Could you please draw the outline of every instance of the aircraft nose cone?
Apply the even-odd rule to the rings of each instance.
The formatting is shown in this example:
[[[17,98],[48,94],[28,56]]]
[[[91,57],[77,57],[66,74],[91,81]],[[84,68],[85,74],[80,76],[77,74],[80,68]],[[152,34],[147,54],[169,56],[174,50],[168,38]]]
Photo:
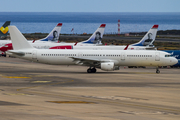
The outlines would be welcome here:
[[[178,61],[175,57],[172,61],[173,66],[174,64],[178,63]]]

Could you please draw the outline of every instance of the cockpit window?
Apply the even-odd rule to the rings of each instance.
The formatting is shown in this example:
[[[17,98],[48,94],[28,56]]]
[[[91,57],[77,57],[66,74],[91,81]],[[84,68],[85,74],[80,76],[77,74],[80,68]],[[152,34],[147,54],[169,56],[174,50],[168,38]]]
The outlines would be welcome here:
[[[165,55],[165,57],[174,57],[171,55]]]

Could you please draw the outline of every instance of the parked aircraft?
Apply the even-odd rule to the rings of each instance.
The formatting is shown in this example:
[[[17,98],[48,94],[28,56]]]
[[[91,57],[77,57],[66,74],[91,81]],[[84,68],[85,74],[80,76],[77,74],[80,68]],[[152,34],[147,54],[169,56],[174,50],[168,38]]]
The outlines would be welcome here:
[[[128,66],[126,65],[135,66],[157,66],[156,73],[160,73],[158,66],[163,66],[172,65],[177,63],[177,59],[173,57],[169,53],[161,51],[147,51],[142,50],[137,52],[137,51],[112,50],[67,50],[45,49],[38,49],[34,48],[31,44],[28,43],[26,39],[21,33],[15,26],[9,26],[10,36],[12,41],[13,47],[14,50],[10,50],[6,52],[9,55],[33,61],[47,64],[62,65],[81,65],[90,66],[87,70],[88,73],[94,73],[96,72],[96,68],[99,68],[103,70],[108,71],[118,70],[120,65],[121,66]]]
[[[36,43],[46,43],[46,41],[48,45],[49,42],[58,42],[60,31],[61,31],[62,23],[58,23],[54,29],[48,34],[48,36],[42,39],[36,40]],[[12,41],[10,40],[0,40],[0,51],[2,56],[6,56],[5,51],[12,49]],[[27,42],[34,43],[32,42],[35,42],[31,40]]]
[[[78,43],[62,43],[50,42],[46,42],[50,39],[52,41],[54,40],[52,38],[54,31],[58,28],[55,27],[53,31],[51,31],[51,32],[46,38],[38,40],[39,41],[30,41],[30,42],[33,46],[34,47],[40,49],[48,49],[55,46],[63,46],[58,48],[65,49],[71,49],[71,46]],[[93,34],[89,39],[81,42],[79,42],[77,46],[93,46],[99,44],[97,45],[101,44],[101,40],[103,36],[106,24],[101,24],[100,26]],[[4,52],[3,53],[8,50],[12,50],[13,48],[12,49],[12,44],[10,40],[9,40],[10,42],[5,45],[0,47],[0,51]],[[60,31],[61,30],[57,30],[59,34]],[[59,39],[59,35],[58,33],[58,37]],[[57,25],[58,26],[60,23]],[[62,27],[62,22],[61,25]]]
[[[101,24],[101,25],[93,34],[88,40],[78,43],[45,43],[43,44],[35,42],[31,45],[33,45],[33,47],[40,49],[84,49],[101,50],[123,50],[127,47],[125,46],[113,46],[109,45],[107,46],[97,45],[97,44],[101,44],[101,38],[103,37],[105,26],[105,24]],[[139,50],[154,49],[153,44],[154,41],[156,36],[158,25],[154,25],[146,34],[139,42],[131,45],[128,45],[127,50]],[[0,50],[4,52],[12,49],[12,44],[6,44],[6,45],[0,48]],[[96,37],[96,36],[97,32],[99,34],[100,32],[101,36],[99,39],[100,40],[94,39],[99,37]],[[153,36],[149,37],[147,37],[151,35]],[[149,43],[147,42],[148,40],[149,42]],[[95,44],[93,44],[94,42]],[[137,46],[138,45],[140,46]]]
[[[95,40],[91,38],[95,38],[95,33],[97,33],[97,31],[101,31],[100,30],[97,30],[87,41],[79,43],[74,44],[70,43],[60,44],[62,43],[53,44],[55,43],[47,44],[33,44],[34,47],[40,49],[84,49],[101,50],[124,50],[125,46],[126,48],[125,44],[124,46],[105,45],[107,46],[97,45],[93,46],[88,44],[88,46],[86,46],[83,44],[81,43],[91,43],[89,42],[94,43],[90,41]],[[153,25],[153,26],[146,34],[138,43],[136,43],[129,45],[128,46],[127,50],[139,50],[154,49],[154,47],[153,43],[155,40],[157,32],[158,26],[159,25]],[[101,32],[101,36],[105,29],[101,29],[102,32]],[[104,26],[106,26],[102,24],[100,27]]]

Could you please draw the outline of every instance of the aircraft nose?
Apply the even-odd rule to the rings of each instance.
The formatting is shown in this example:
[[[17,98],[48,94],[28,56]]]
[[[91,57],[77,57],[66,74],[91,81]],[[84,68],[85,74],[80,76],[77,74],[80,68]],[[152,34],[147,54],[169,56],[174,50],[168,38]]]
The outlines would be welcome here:
[[[173,60],[171,62],[173,65],[179,62],[178,61],[176,58],[173,58]]]

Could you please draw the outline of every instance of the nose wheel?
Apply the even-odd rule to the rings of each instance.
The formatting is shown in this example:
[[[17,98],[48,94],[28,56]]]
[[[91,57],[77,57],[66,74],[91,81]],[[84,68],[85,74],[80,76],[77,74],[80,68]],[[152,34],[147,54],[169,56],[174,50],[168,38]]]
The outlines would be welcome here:
[[[156,71],[156,73],[159,74],[160,72],[159,68],[157,66]]]
[[[92,68],[92,70],[90,67],[88,70],[87,68],[87,73],[96,73],[96,68]]]

